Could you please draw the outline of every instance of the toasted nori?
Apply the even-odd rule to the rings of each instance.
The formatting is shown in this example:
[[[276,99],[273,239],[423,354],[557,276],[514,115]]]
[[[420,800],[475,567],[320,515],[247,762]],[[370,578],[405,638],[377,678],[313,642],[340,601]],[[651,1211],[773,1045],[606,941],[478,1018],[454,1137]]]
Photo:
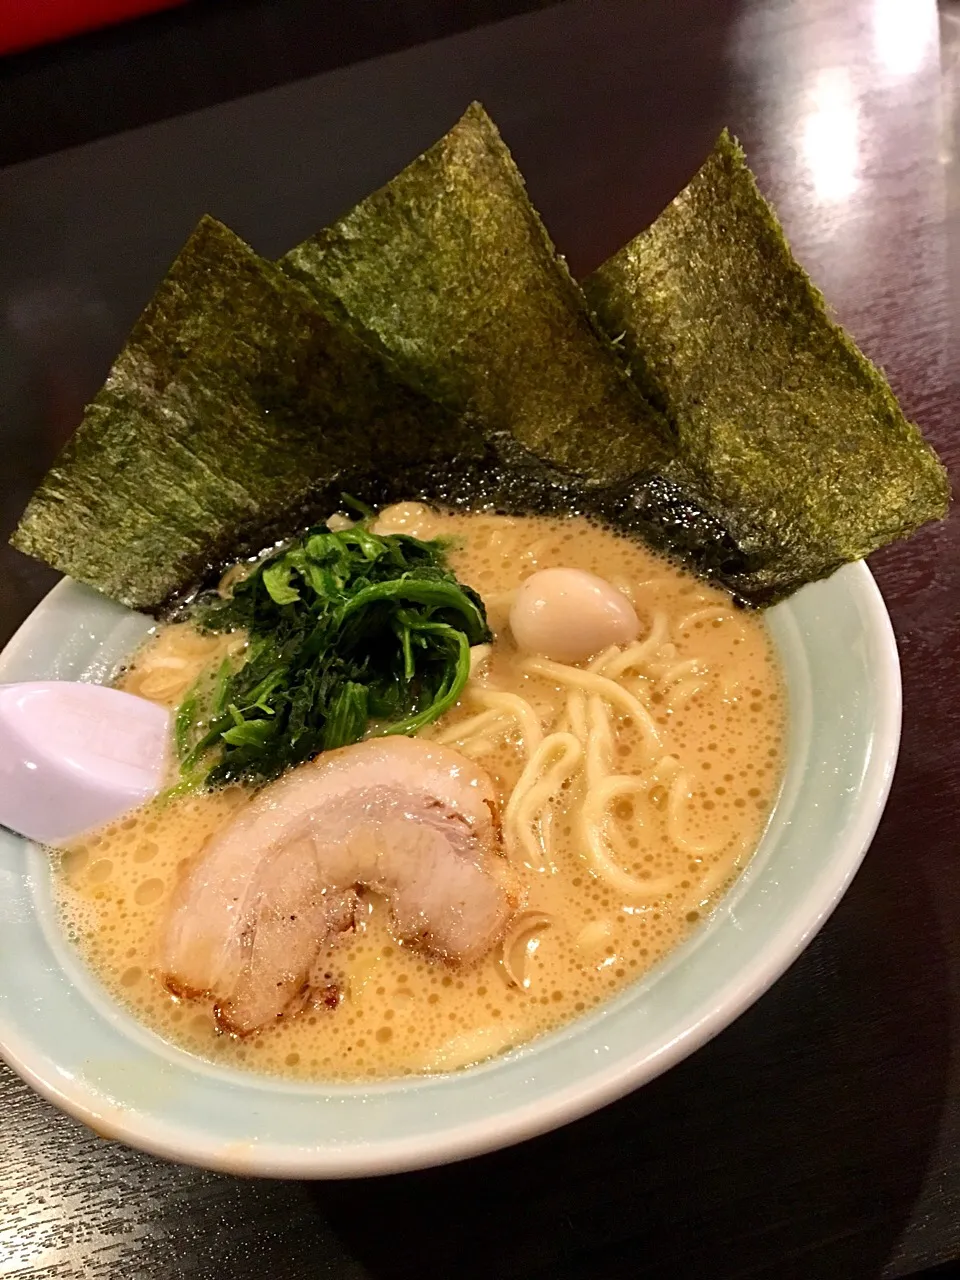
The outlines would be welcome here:
[[[726,584],[756,605],[770,603],[946,513],[950,490],[944,469],[915,426],[906,420],[887,382],[830,317],[822,296],[792,256],[775,214],[760,193],[739,144],[725,130],[703,168],[658,219],[590,277],[583,287],[603,327],[616,338],[640,391],[668,417],[678,439],[678,467],[693,474],[705,499],[755,567],[747,575],[730,575]]]
[[[428,460],[382,472],[347,474],[313,498],[315,514],[327,514],[341,503],[344,491],[375,508],[400,500],[417,498],[451,509],[488,510],[517,515],[581,516],[599,521],[621,533],[642,538],[650,547],[681,562],[697,573],[723,583],[748,576],[755,567],[726,529],[688,489],[658,474],[639,474],[609,485],[599,485],[584,476],[545,462],[507,435],[491,439],[483,452]]]
[[[605,520],[726,585],[742,603],[765,605],[946,511],[947,481],[935,456],[902,415],[886,382],[828,317],[822,299],[794,260],[736,145],[725,133],[703,170],[659,220],[586,282],[606,338],[531,207],[522,180],[488,116],[475,104],[448,136],[334,226],[270,265],[214,219],[203,220],[143,315],[77,432],[29,504],[13,544],[133,607],[156,611],[209,580],[219,567],[327,516],[344,490],[374,503],[419,496],[454,506],[491,506],[509,512],[573,512]]]
[[[468,457],[486,447],[468,425],[399,380],[382,360],[318,307],[310,295],[214,219],[202,220],[140,319],[77,431],[32,498],[12,540],[14,545],[131,607],[152,610],[191,587],[214,565],[255,551],[308,518],[312,495],[345,471],[391,472],[413,461],[453,452]]]
[[[313,289],[320,303],[347,320],[366,341],[387,351],[410,383],[455,411],[472,410],[491,433],[507,433],[545,461],[584,473],[600,483],[661,470],[674,445],[660,415],[635,391],[610,341],[598,330],[580,289],[556,251],[528,197],[522,178],[488,114],[475,102],[449,133],[387,184],[333,224],[287,254],[279,265]]]

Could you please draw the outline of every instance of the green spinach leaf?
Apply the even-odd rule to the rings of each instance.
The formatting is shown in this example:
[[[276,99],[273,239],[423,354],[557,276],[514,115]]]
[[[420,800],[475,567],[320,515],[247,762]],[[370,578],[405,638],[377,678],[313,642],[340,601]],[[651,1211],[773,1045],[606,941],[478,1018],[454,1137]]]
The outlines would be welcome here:
[[[404,535],[375,535],[368,518],[349,529],[333,532],[320,525],[261,561],[225,598],[201,599],[192,611],[202,630],[217,632],[246,630],[249,642],[240,668],[222,667],[212,681],[207,677],[188,693],[177,714],[177,742],[185,774],[207,762],[207,783],[263,782],[320,752],[376,735],[411,733],[434,720],[456,702],[469,676],[471,646],[490,637],[482,600],[448,569],[443,541],[426,542]]]

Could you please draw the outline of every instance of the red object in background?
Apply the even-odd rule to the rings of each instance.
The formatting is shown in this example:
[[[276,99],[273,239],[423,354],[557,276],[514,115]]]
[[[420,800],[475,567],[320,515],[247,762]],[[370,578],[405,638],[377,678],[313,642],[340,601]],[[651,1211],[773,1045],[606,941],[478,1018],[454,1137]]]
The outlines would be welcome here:
[[[64,38],[87,30],[112,24],[134,17],[183,4],[186,0],[0,0],[0,54],[6,54]]]

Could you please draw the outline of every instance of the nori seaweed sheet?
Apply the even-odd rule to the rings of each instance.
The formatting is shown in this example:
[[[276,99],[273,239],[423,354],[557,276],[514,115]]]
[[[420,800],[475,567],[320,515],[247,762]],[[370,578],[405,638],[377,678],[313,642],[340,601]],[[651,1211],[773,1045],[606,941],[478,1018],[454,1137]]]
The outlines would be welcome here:
[[[451,505],[593,516],[644,540],[727,586],[742,604],[768,605],[805,583],[944,512],[947,488],[940,464],[900,413],[887,384],[827,316],[822,299],[796,264],[735,143],[725,134],[701,174],[656,223],[588,280],[589,298],[629,363],[599,333],[527,198],[522,180],[488,117],[476,104],[448,136],[342,221],[289,254],[278,270],[211,218],[201,223],[137,325],[83,423],[31,501],[13,543],[131,606],[156,610],[211,582],[221,565],[290,535],[336,508],[343,490],[375,503],[417,496]]]
[[[597,520],[621,533],[641,538],[652,548],[680,562],[699,574],[722,583],[747,577],[754,567],[723,525],[686,488],[660,475],[643,473],[609,485],[599,485],[584,476],[545,462],[507,435],[491,438],[482,451],[423,460],[386,470],[339,475],[336,482],[312,494],[310,519],[317,520],[341,506],[344,492],[375,508],[400,500],[424,500],[452,510],[495,510],[502,514],[576,516]]]
[[[487,113],[475,102],[447,135],[343,218],[286,254],[279,265],[314,290],[319,302],[392,357],[408,382],[457,411],[472,410],[490,433],[507,433],[545,461],[570,468],[603,483],[660,470],[675,447],[661,416],[635,391],[610,341],[598,330],[579,288],[556,251],[528,197],[522,177]]]
[[[770,603],[946,513],[950,490],[944,469],[915,426],[906,420],[885,378],[830,318],[823,298],[792,256],[775,214],[760,193],[739,146],[725,130],[702,170],[657,220],[584,282],[584,290],[602,325],[617,341],[641,392],[667,416],[678,438],[679,455],[673,469],[692,473],[707,503],[756,568],[727,578],[728,586],[756,605]]]
[[[392,471],[412,461],[455,453],[468,457],[486,447],[469,425],[399,381],[382,360],[317,307],[311,296],[214,219],[202,220],[137,324],[82,423],[30,501],[12,544],[131,607],[154,610],[196,583],[213,566],[257,550],[307,520],[312,496],[344,471]]]

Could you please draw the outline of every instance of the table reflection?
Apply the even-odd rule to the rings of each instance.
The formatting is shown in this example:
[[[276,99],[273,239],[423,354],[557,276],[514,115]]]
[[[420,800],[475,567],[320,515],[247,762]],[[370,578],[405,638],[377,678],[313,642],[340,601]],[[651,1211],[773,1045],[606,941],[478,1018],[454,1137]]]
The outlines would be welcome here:
[[[879,67],[895,79],[904,78],[915,74],[921,70],[936,41],[937,32],[936,15],[933,7],[913,0],[874,0],[872,17],[874,50]]]
[[[825,204],[848,200],[858,186],[859,152],[859,112],[858,101],[849,71],[841,67],[827,67],[816,72],[807,95],[808,106],[801,118],[802,155],[808,169],[815,197]]]

